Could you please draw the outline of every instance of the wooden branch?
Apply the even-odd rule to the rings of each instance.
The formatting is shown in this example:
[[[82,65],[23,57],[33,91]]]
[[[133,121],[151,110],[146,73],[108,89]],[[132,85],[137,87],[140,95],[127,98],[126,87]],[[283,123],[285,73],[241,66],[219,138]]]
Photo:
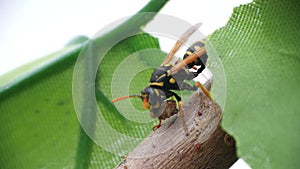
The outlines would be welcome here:
[[[164,121],[161,127],[156,130],[146,138],[116,166],[116,169],[147,169],[170,168],[174,169],[178,168],[193,168],[206,169],[208,168],[219,169],[229,168],[237,159],[234,139],[223,131],[220,126],[221,118],[221,110],[208,98],[202,93],[197,93],[193,94],[183,106],[187,126],[189,130],[189,135],[185,137],[184,133],[179,115],[175,115]]]

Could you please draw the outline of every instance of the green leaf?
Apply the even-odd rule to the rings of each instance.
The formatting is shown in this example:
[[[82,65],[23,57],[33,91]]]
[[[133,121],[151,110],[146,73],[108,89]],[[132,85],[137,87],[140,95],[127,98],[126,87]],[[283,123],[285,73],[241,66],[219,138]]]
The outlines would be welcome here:
[[[238,155],[249,163],[252,168],[299,168],[298,159],[300,152],[300,113],[299,108],[300,92],[299,88],[300,80],[300,50],[299,46],[300,42],[299,19],[300,13],[298,1],[271,1],[255,0],[254,2],[235,8],[233,13],[228,23],[222,28],[214,32],[210,39],[219,53],[221,57],[225,71],[227,86],[227,97],[222,126],[236,138],[238,149]]]
[[[74,66],[81,50],[84,45],[77,42],[83,42],[87,39],[82,37],[69,43],[65,49],[22,67],[6,75],[0,77],[0,121],[2,125],[0,129],[0,168],[62,168],[111,168],[118,163],[121,157],[117,156],[106,151],[94,143],[87,135],[80,125],[74,109],[72,91],[72,86]],[[124,32],[138,33],[141,32],[140,28],[146,24],[167,1],[153,0],[148,3],[140,12],[154,12],[146,18],[144,15],[138,14],[134,16],[115,29],[94,40],[96,45],[106,44],[109,40],[117,37]],[[96,90],[96,94],[99,106],[104,110],[108,107],[107,118],[113,118],[115,114],[109,114],[114,109],[106,105],[110,101],[111,97],[104,95],[104,90]],[[142,40],[156,42],[150,47],[157,47],[157,41],[148,36]],[[137,46],[137,51],[141,47],[140,42],[128,40],[133,46]],[[121,127],[115,124],[116,129],[122,131]],[[149,44],[144,44],[144,48],[149,47]]]
[[[78,36],[77,36],[69,41],[66,45],[66,46],[75,45],[73,44],[83,43],[87,41],[88,40],[90,39],[86,36],[82,35]]]
[[[47,57],[35,63],[26,65],[0,79],[6,79],[6,85],[2,85],[2,89],[0,97],[0,122],[2,125],[0,129],[0,137],[1,142],[0,146],[1,156],[0,168],[61,168],[65,166],[73,167],[74,163],[74,156],[78,140],[77,133],[79,129],[78,120],[74,114],[74,110],[72,104],[71,85],[72,77],[72,69],[76,55],[79,54],[80,48],[77,46],[76,48],[72,47]]]
[[[296,105],[300,99],[299,84],[300,80],[299,75],[299,44],[300,32],[298,31],[299,5],[296,1],[278,2],[257,1],[236,8],[227,25],[214,33],[210,39],[221,56],[227,80],[227,97],[222,126],[236,138],[239,156],[243,158],[254,168],[297,168],[297,158],[300,152],[299,141],[299,109]],[[80,126],[73,106],[72,89],[73,71],[76,60],[83,45],[71,42],[68,47],[54,54],[22,67],[6,75],[0,77],[0,122],[2,126],[0,130],[0,168],[111,168],[119,161],[120,157],[108,152],[94,143]],[[113,86],[118,95],[125,91],[131,94],[140,92],[152,67],[156,67],[159,62],[157,58],[152,58],[146,49],[157,47],[157,40],[148,35],[144,34],[127,39],[116,46],[109,52],[101,62],[98,74],[96,93],[97,102],[105,118],[112,128],[125,135],[132,137],[138,137],[147,135],[150,123],[139,124],[126,119],[131,118],[141,120],[149,114],[127,114],[125,119],[111,104],[110,100],[116,95],[110,92]],[[148,22],[151,18],[146,18],[142,15],[136,15],[112,31],[94,40],[95,44],[105,47],[110,40],[117,37],[124,32],[132,34],[141,33],[140,27]],[[131,78],[129,69],[118,69],[118,64],[125,63],[127,55],[131,55],[130,60],[140,72]],[[152,1],[139,12],[158,11],[167,1]],[[114,82],[114,75],[119,75],[121,71],[127,71],[120,84]],[[121,87],[125,83],[130,83],[128,90]],[[134,106],[139,106],[137,101],[130,100]],[[161,53],[153,54],[161,58]],[[98,125],[91,123],[92,128]],[[130,149],[132,145],[124,148]],[[90,107],[88,102],[85,106]]]
[[[150,58],[151,61],[161,62],[165,55],[159,50],[158,40],[147,34],[141,34],[126,39],[111,49],[101,62],[99,66],[98,77],[99,81],[98,89],[103,93],[105,97],[111,100],[115,97],[132,94],[140,94],[140,92],[144,87],[148,85],[149,78],[152,72],[154,67],[149,67],[143,58]],[[127,113],[127,118],[120,116],[119,112],[112,117],[113,113],[104,114],[104,118],[109,122],[115,122],[111,124],[111,126],[120,132],[136,137],[144,137],[148,135],[152,124],[146,123],[139,123],[131,122],[126,119],[133,119],[133,121],[151,121],[149,114],[144,111],[144,113],[138,112],[135,115],[130,109],[130,105],[125,102],[116,104],[122,104],[122,112]],[[131,102],[137,106],[135,108],[140,109],[140,99],[132,99]],[[115,91],[113,96],[111,91]],[[97,100],[102,101],[102,97]],[[156,54],[152,52],[157,51]]]

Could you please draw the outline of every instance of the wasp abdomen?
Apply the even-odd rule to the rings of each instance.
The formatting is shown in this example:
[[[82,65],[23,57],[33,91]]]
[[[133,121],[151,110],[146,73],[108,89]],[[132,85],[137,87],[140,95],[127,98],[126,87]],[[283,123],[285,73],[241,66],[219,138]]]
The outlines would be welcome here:
[[[184,55],[183,59],[187,58],[189,56],[195,52],[195,51],[199,51],[204,48],[205,48],[205,42],[203,41],[198,41],[193,44],[187,49],[185,54]],[[198,66],[205,67],[206,61],[207,63],[207,59],[208,57],[206,51],[204,55],[203,53],[203,55],[198,57],[195,61],[188,64],[187,67],[189,68],[193,68],[193,66]]]

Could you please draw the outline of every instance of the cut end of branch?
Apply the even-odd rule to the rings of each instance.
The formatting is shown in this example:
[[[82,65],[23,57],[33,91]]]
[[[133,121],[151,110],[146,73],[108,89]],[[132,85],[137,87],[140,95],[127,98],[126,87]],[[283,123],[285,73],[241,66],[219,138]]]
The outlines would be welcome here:
[[[179,115],[175,115],[164,121],[161,127],[156,130],[146,138],[131,152],[126,157],[116,168],[118,169],[131,168],[141,168],[145,169],[152,168],[219,168],[221,169],[230,167],[237,159],[235,144],[234,139],[223,131],[220,125],[222,114],[221,116],[221,111],[205,94],[196,92],[183,105],[183,109],[189,134],[188,136],[185,136]]]

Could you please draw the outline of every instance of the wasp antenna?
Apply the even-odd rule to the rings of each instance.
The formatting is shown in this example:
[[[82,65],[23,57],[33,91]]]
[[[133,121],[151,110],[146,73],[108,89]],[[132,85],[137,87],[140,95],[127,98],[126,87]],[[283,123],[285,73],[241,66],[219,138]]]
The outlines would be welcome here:
[[[124,96],[116,98],[112,100],[112,103],[114,103],[118,101],[130,98],[141,98],[141,96],[139,95],[130,95],[128,96]]]

